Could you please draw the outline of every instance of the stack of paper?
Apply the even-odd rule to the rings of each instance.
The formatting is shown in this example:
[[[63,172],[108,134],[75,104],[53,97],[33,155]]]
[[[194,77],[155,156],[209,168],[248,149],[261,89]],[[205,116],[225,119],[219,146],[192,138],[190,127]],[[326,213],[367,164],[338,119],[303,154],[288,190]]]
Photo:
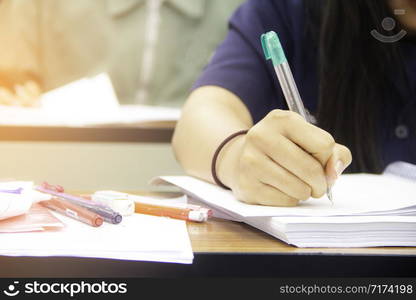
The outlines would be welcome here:
[[[193,253],[185,221],[137,214],[123,218],[122,222],[117,225],[106,223],[99,227],[93,227],[78,221],[48,210],[36,202],[51,199],[50,195],[41,193],[33,189],[33,182],[19,181],[12,181],[8,182],[0,182],[0,255],[21,256],[70,256],[133,260],[184,263],[193,263]]]
[[[335,200],[333,204],[325,197],[318,199],[310,199],[300,203],[298,207],[270,207],[246,204],[237,200],[231,192],[192,177],[178,176],[161,177],[158,183],[163,181],[180,187],[185,193],[202,202],[232,219],[239,220],[258,228],[290,244],[301,247],[357,247],[380,246],[416,246],[416,181],[387,173],[383,175],[357,174],[341,176],[333,190]]]
[[[42,108],[29,108],[4,106],[0,105],[0,125],[11,126],[69,126],[74,127],[104,125],[121,125],[136,124],[154,122],[174,122],[178,120],[180,116],[180,109],[175,108],[159,107],[140,105],[122,105],[117,107],[110,111],[88,111],[83,108],[79,108],[77,113],[69,113],[64,110],[53,111]]]

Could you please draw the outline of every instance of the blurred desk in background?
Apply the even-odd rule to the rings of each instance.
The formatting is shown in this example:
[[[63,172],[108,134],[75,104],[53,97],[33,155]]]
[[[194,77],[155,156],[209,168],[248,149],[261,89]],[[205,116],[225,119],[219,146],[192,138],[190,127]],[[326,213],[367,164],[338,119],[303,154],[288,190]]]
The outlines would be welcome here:
[[[118,105],[110,108],[104,109],[90,107],[85,109],[73,107],[57,107],[45,108],[37,107],[33,108],[0,106],[0,141],[51,142],[113,142],[170,143],[174,128],[181,112],[179,108],[160,107],[141,105]]]
[[[135,124],[117,124],[86,126],[16,126],[0,125],[0,141],[14,141],[59,142],[109,142],[132,143],[170,143],[176,122],[174,121],[163,121],[161,122],[142,122]]]

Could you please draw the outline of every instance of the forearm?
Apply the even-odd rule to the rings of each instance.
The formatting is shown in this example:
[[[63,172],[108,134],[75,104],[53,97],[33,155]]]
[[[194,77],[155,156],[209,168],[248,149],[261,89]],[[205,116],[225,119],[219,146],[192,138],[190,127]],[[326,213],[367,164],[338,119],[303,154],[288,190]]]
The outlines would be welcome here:
[[[187,173],[212,182],[211,169],[211,162],[215,151],[222,141],[230,135],[240,130],[249,129],[252,125],[252,119],[247,109],[238,97],[226,90],[218,87],[208,86],[197,89],[192,93],[183,109],[181,118],[176,127],[173,139],[173,147],[177,158]],[[241,137],[233,140],[222,150],[218,160],[217,168],[221,179],[226,185],[229,177],[227,170],[231,168],[234,163],[232,162],[233,158],[238,156],[228,152],[239,151],[229,146],[234,143],[240,143]]]

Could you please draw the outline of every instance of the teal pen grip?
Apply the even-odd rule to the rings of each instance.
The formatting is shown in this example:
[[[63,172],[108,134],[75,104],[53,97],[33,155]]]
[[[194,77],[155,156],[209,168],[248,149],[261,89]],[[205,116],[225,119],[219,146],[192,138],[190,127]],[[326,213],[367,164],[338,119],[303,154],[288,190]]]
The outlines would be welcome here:
[[[288,61],[287,60],[284,51],[277,34],[273,31],[271,31],[261,35],[261,42],[264,54],[267,60],[272,60],[274,66],[276,66],[284,63]]]

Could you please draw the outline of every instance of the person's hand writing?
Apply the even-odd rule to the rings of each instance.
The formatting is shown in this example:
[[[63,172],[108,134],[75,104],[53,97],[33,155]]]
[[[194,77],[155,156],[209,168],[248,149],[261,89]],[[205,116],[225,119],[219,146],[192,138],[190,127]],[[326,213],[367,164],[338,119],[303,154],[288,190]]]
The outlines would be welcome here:
[[[219,169],[231,168],[232,172],[223,175],[219,173],[220,179],[233,190],[238,199],[246,203],[276,206],[295,206],[300,201],[310,197],[319,198],[326,194],[327,184],[331,186],[350,163],[352,158],[349,149],[342,145],[336,143],[329,133],[307,122],[299,115],[290,111],[274,110],[267,115],[264,119],[250,129],[246,136],[242,136],[230,145],[219,164],[225,164]],[[229,155],[239,156],[237,159],[228,159]]]

